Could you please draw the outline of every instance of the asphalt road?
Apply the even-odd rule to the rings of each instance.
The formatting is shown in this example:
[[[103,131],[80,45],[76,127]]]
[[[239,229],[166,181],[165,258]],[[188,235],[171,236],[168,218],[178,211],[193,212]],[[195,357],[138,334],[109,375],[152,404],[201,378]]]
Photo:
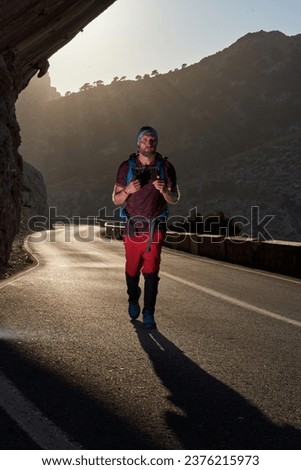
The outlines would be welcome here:
[[[124,277],[123,242],[105,240],[99,236],[99,229],[92,227],[80,227],[80,233],[67,232],[63,227],[47,233],[33,235],[28,244],[39,262],[34,268],[0,284],[0,449],[301,449],[300,341],[301,337],[300,280],[241,267],[164,249],[156,314],[158,330],[143,330],[141,320],[131,322],[128,317]]]

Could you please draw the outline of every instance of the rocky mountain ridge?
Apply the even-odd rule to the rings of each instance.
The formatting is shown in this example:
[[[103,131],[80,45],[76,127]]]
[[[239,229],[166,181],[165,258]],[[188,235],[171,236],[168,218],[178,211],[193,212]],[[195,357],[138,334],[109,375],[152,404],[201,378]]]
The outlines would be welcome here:
[[[50,205],[55,205],[60,214],[85,216],[97,214],[98,209],[106,207],[109,214],[113,209],[111,194],[118,164],[135,150],[136,131],[143,125],[150,124],[157,128],[160,136],[159,148],[176,166],[182,195],[180,203],[173,209],[173,213],[186,216],[194,206],[204,215],[221,211],[232,217],[250,218],[251,207],[259,207],[261,216],[272,214],[274,219],[269,223],[269,234],[274,238],[299,241],[301,237],[300,221],[301,209],[300,199],[301,99],[300,79],[301,73],[301,35],[289,37],[280,32],[260,32],[248,34],[226,49],[180,70],[135,81],[117,81],[110,85],[94,87],[44,104],[37,115],[32,117],[30,128],[22,122],[22,153],[43,172],[48,189]],[[244,227],[250,235],[250,228]]]

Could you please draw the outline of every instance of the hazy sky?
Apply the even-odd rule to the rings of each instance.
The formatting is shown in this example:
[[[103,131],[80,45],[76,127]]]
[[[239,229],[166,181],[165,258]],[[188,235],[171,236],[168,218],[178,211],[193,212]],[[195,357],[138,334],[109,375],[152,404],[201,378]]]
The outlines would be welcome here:
[[[68,44],[50,59],[50,70],[51,82],[63,95],[67,91],[77,91],[86,82],[92,83],[97,80],[102,80],[105,84],[110,83],[115,76],[125,76],[129,79],[135,79],[136,75],[150,74],[155,68],[161,74],[177,67],[181,68],[183,63],[190,65],[229,46],[247,32],[279,30],[290,36],[301,33],[301,0],[118,0],[91,23]]]

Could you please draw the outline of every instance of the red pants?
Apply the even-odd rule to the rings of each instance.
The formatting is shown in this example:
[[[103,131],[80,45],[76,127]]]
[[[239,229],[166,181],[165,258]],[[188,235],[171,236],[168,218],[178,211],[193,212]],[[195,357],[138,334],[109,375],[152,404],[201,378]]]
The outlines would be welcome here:
[[[126,261],[125,271],[128,276],[135,277],[139,275],[142,269],[144,274],[159,272],[161,257],[161,251],[164,237],[164,233],[159,231],[154,231],[153,238],[150,246],[150,250],[146,252],[149,238],[149,234],[145,233],[131,237],[127,235],[123,236],[124,241]]]

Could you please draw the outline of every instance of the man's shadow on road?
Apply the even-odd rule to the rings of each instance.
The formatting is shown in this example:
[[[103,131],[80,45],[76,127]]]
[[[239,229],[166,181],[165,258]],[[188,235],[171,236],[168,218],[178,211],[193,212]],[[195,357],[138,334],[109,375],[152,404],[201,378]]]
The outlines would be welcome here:
[[[241,395],[220,381],[209,374],[190,359],[174,344],[157,330],[148,330],[143,328],[141,321],[132,321],[142,347],[148,355],[158,377],[169,392],[168,400],[179,408],[179,413],[167,410],[165,414],[166,424],[176,435],[184,449],[300,449],[301,443],[301,431],[291,426],[278,426],[271,422],[264,414]],[[154,397],[154,407],[156,398]]]

